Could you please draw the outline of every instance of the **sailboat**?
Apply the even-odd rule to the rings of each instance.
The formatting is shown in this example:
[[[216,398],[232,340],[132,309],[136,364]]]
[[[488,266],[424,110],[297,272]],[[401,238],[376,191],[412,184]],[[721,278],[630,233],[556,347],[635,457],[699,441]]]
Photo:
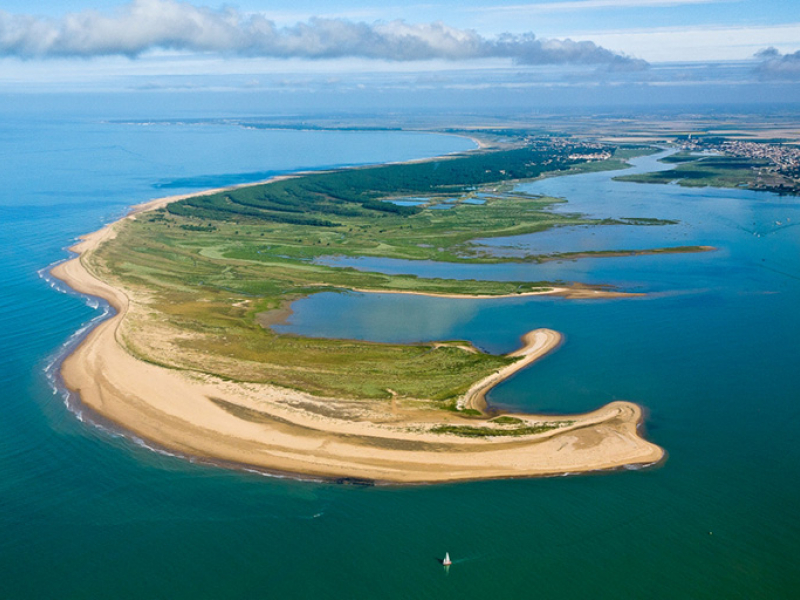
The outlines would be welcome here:
[[[451,558],[450,560],[449,554],[450,553],[446,552],[445,556],[442,562],[443,565],[446,566],[450,566],[452,563]]]

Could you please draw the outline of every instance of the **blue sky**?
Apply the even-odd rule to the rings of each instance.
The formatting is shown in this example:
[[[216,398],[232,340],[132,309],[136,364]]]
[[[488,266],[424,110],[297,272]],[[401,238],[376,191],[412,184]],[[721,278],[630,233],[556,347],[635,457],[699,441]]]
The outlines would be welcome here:
[[[244,0],[222,4],[213,0],[72,0],[28,2],[5,0],[0,8],[0,90],[33,91],[41,88],[210,89],[260,88],[321,90],[426,88],[481,89],[487,82],[509,89],[632,85],[685,87],[754,85],[765,81],[786,91],[784,100],[794,101],[800,81],[800,0],[468,0],[410,3],[349,0],[334,3],[311,0]]]

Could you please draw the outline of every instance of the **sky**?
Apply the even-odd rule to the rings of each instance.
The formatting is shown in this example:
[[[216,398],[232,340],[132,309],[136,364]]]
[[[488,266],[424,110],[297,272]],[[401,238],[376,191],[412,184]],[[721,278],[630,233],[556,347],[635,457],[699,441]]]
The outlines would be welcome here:
[[[733,94],[745,99],[794,102],[800,99],[800,0],[452,0],[412,3],[369,0],[290,0],[219,2],[212,0],[49,0],[37,1],[5,0],[0,7],[0,92],[94,90],[113,91],[200,90],[259,90],[285,93],[418,93],[486,95],[488,89],[516,94],[540,91],[557,102],[558,89],[571,98],[591,90],[622,99],[652,96],[657,92],[667,97],[725,98]]]

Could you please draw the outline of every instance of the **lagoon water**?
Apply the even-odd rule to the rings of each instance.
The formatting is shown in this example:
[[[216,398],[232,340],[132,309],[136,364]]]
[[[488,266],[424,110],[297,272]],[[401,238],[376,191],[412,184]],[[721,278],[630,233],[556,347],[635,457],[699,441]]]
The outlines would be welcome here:
[[[796,370],[800,332],[800,204],[797,199],[735,190],[702,190],[612,182],[608,172],[531,183],[525,191],[566,197],[570,203],[553,208],[603,216],[675,218],[679,226],[569,230],[488,243],[561,251],[654,245],[712,244],[720,249],[712,253],[484,267],[370,263],[369,268],[470,277],[573,280],[608,283],[652,294],[642,299],[589,302],[545,298],[475,301],[382,295],[323,294],[299,302],[287,328],[308,334],[408,341],[460,337],[496,353],[514,349],[522,332],[548,326],[567,334],[563,348],[494,390],[489,401],[514,409],[554,412],[589,410],[617,397],[637,401],[648,409],[647,434],[670,453],[668,461],[658,469],[548,479],[499,481],[433,486],[358,488],[276,478],[195,463],[153,452],[128,438],[80,421],[53,388],[48,367],[74,332],[103,312],[78,296],[57,293],[38,271],[66,256],[63,249],[77,236],[125,213],[126,206],[158,196],[292,170],[430,156],[472,147],[467,139],[393,132],[248,131],[232,125],[132,125],[88,117],[15,118],[0,118],[2,260],[0,470],[0,597],[5,598],[467,598],[795,598],[800,590],[800,571],[793,565],[800,552],[800,449],[796,442],[800,408]],[[447,573],[438,562],[446,550],[455,561]],[[644,171],[657,164],[649,158],[638,161]]]

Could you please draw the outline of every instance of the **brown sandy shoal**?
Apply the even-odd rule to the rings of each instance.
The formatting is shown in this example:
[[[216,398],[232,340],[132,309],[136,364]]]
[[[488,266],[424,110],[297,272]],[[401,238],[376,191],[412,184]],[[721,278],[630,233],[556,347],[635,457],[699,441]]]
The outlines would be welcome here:
[[[603,299],[637,297],[644,296],[644,293],[637,293],[623,292],[578,284],[573,284],[566,286],[550,287],[535,291],[505,294],[470,294],[427,292],[421,291],[393,290],[358,288],[348,288],[353,291],[364,293],[412,295],[438,298],[475,300],[482,299],[497,299],[520,298],[536,296],[553,295],[571,299]]]
[[[82,256],[54,267],[53,274],[79,292],[105,298],[118,312],[95,328],[63,363],[62,373],[66,386],[80,395],[82,403],[126,430],[178,453],[282,472],[332,478],[347,477],[406,483],[556,475],[656,463],[664,457],[663,449],[643,439],[637,431],[643,414],[638,404],[616,401],[587,414],[561,417],[513,414],[529,425],[560,422],[562,426],[536,435],[477,438],[431,432],[437,424],[472,427],[497,427],[484,418],[469,418],[455,412],[426,408],[422,402],[403,399],[386,402],[358,401],[321,397],[269,385],[225,381],[211,376],[161,367],[135,358],[118,342],[116,333],[130,305],[126,293],[97,279],[84,267],[81,258],[115,235],[115,223],[84,237],[73,249]],[[512,354],[522,359],[474,385],[461,403],[479,407],[487,390],[555,348],[562,337],[552,330],[536,330],[526,335],[524,347]],[[183,196],[153,201],[139,210],[157,208]]]

